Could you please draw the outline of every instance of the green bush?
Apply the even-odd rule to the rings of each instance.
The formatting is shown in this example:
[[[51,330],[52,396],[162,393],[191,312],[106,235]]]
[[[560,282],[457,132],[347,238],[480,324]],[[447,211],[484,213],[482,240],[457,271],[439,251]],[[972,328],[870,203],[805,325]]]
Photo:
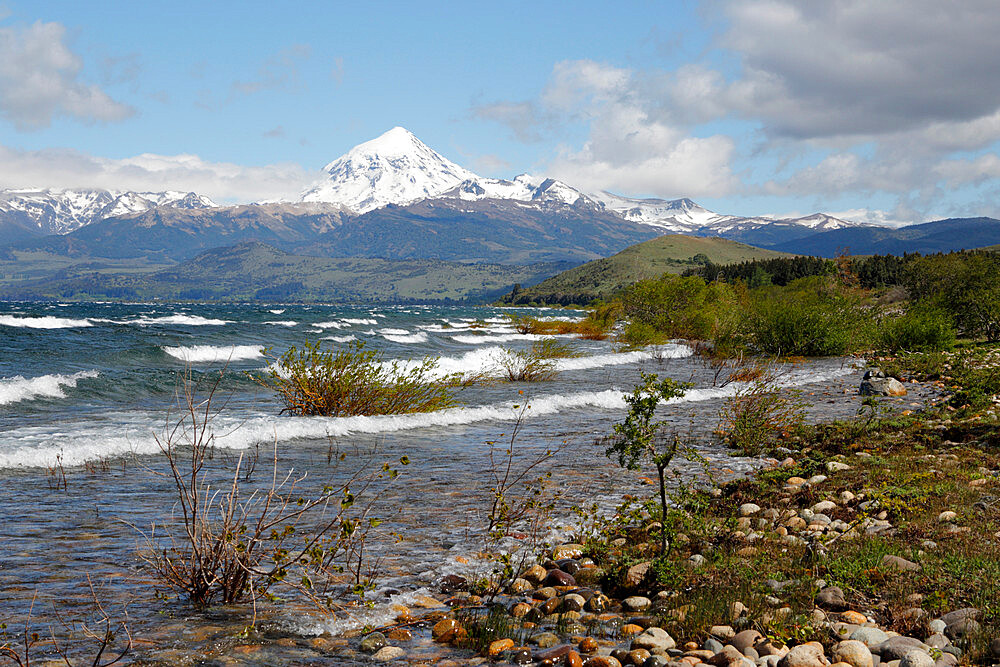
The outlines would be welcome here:
[[[823,277],[799,279],[784,288],[773,287],[754,290],[750,295],[743,326],[751,341],[765,354],[781,356],[836,356],[863,349],[870,335],[871,317],[861,305],[860,299],[848,291],[840,288],[832,281]]]
[[[956,336],[951,316],[944,309],[927,306],[914,306],[901,315],[883,318],[879,323],[877,334],[877,341],[880,348],[887,351],[937,351],[948,350],[954,347]]]
[[[364,343],[355,342],[334,351],[322,351],[319,344],[306,341],[302,350],[292,347],[278,358],[270,357],[273,361],[263,379],[255,378],[262,385],[277,392],[285,405],[281,412],[297,415],[337,416],[395,414],[433,411],[457,405],[455,390],[448,381],[435,375],[437,360],[429,357],[415,366],[408,366],[399,361],[385,362],[381,351],[365,349]]]
[[[989,341],[1000,341],[1000,256],[994,253],[970,252],[919,258],[908,265],[905,280],[906,287],[912,298],[930,303],[950,313],[958,327],[968,336],[985,338]]]
[[[737,298],[732,286],[722,283],[707,283],[699,277],[684,277],[668,274],[656,279],[639,281],[626,289],[621,298],[623,316],[632,324],[646,325],[667,338],[679,338],[699,340],[713,340],[720,332],[732,329],[737,319]]]

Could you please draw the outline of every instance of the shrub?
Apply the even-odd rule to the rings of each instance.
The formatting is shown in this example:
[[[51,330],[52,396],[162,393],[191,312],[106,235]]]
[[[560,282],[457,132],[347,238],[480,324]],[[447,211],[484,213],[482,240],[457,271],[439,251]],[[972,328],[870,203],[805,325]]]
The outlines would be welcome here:
[[[647,459],[656,467],[658,475],[661,516],[665,522],[669,511],[667,500],[665,472],[671,461],[681,447],[682,441],[678,434],[667,435],[662,432],[666,422],[653,422],[656,407],[660,402],[683,396],[689,385],[678,383],[669,378],[660,380],[656,374],[641,373],[642,384],[635,386],[633,392],[624,397],[629,410],[624,420],[614,425],[612,439],[604,454],[609,457],[616,457],[620,466],[632,470],[640,469],[640,461]],[[661,553],[666,553],[667,545],[666,531],[661,528]]]
[[[877,341],[880,348],[887,351],[939,351],[951,349],[954,345],[956,336],[951,317],[947,312],[939,308],[917,305],[901,315],[883,318],[879,323],[877,334]]]
[[[728,445],[749,456],[759,456],[777,433],[790,430],[802,422],[802,404],[781,391],[779,383],[779,373],[773,365],[752,364],[734,372],[730,377],[731,381],[740,383],[736,392],[723,405],[720,411],[719,433]]]
[[[926,301],[951,313],[957,325],[969,336],[983,336],[989,341],[1000,340],[1000,257],[993,253],[973,252],[969,253],[956,253],[920,258],[909,264],[906,272],[905,285],[913,298]]]
[[[572,358],[583,356],[583,353],[574,349],[571,345],[559,341],[553,338],[544,338],[533,343],[530,352],[531,356],[536,356],[543,359]]]
[[[545,381],[553,379],[557,373],[554,362],[545,354],[557,352],[554,347],[545,345],[544,341],[536,341],[531,348],[524,350],[504,349],[498,360],[499,370],[503,379],[512,382],[528,382]]]
[[[661,338],[679,338],[703,340],[714,340],[721,333],[732,329],[737,319],[737,299],[733,288],[723,283],[706,284],[700,277],[684,277],[668,274],[657,279],[640,281],[627,288],[621,297],[622,313],[632,326],[643,325],[657,332]]]
[[[846,354],[864,348],[869,334],[870,316],[862,307],[858,298],[848,291],[840,289],[823,277],[796,281],[786,288],[766,288],[755,291],[750,298],[744,326],[751,339],[763,353],[779,356],[829,356]]]
[[[162,583],[178,592],[199,608],[217,603],[229,604],[273,598],[269,591],[280,582],[320,606],[333,606],[328,594],[346,571],[354,575],[354,591],[361,594],[372,584],[361,570],[366,535],[378,522],[370,513],[373,505],[358,500],[377,497],[375,486],[398,475],[387,463],[379,469],[367,462],[344,483],[319,485],[312,490],[306,486],[307,474],[279,471],[278,449],[275,441],[272,466],[263,488],[248,489],[253,470],[241,454],[232,472],[214,479],[207,465],[214,455],[213,400],[218,381],[203,399],[197,396],[189,375],[183,379],[180,416],[169,421],[156,440],[167,462],[176,500],[177,521],[151,526],[141,556]]]
[[[264,352],[273,360],[264,379],[254,378],[262,385],[277,392],[285,405],[281,412],[299,415],[350,416],[428,412],[457,405],[454,388],[449,385],[451,378],[441,378],[435,374],[437,360],[429,357],[414,366],[400,361],[384,362],[382,352],[366,349],[362,342],[354,342],[335,351],[320,350],[320,344],[306,341],[302,350],[292,347],[277,359]]]

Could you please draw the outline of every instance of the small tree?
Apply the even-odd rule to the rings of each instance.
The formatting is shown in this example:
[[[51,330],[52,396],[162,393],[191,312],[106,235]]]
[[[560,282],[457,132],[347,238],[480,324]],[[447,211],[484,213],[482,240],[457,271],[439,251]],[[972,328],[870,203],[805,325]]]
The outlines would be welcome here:
[[[660,380],[657,374],[641,373],[642,384],[636,386],[631,394],[623,397],[630,408],[625,419],[613,427],[614,435],[605,453],[610,458],[616,456],[620,466],[632,470],[639,470],[642,459],[647,459],[657,468],[661,509],[661,521],[665,521],[668,513],[665,472],[680,446],[681,438],[677,435],[665,437],[662,431],[665,421],[652,421],[659,402],[683,396],[690,384],[679,383],[670,378]],[[666,531],[661,528],[661,550],[665,554],[667,549]]]

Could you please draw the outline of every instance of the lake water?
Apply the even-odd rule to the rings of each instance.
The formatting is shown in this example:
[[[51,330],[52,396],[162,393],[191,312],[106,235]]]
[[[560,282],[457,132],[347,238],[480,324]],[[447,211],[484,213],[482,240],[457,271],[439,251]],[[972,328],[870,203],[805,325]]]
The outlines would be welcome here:
[[[127,602],[133,634],[145,640],[144,651],[194,644],[198,628],[220,623],[218,618],[157,597],[155,583],[136,553],[142,542],[137,530],[170,518],[175,499],[156,437],[176,411],[180,379],[188,367],[195,380],[206,381],[223,372],[215,404],[223,409],[213,422],[217,454],[210,467],[222,480],[240,454],[265,461],[276,444],[282,468],[307,473],[316,483],[342,480],[373,452],[377,460],[411,460],[374,508],[385,521],[369,548],[379,563],[380,589],[371,594],[375,607],[325,618],[299,610],[262,613],[290,633],[339,632],[392,618],[386,604],[432,586],[446,573],[468,573],[475,568],[488,492],[489,443],[510,432],[524,403],[529,404],[514,452],[519,465],[552,448],[559,451],[538,470],[552,472],[554,486],[562,492],[553,529],[570,522],[570,504],[595,500],[610,508],[627,493],[648,493],[640,474],[618,469],[596,441],[624,414],[623,392],[630,390],[644,370],[695,383],[684,399],[662,408],[663,416],[697,441],[713,467],[729,476],[753,469],[759,462],[735,457],[710,442],[720,407],[735,386],[713,387],[713,372],[682,343],[650,350],[619,352],[613,342],[560,337],[583,356],[557,361],[558,377],[549,382],[473,385],[458,393],[462,406],[431,414],[364,418],[293,417],[280,415],[281,403],[246,375],[266,367],[261,347],[279,352],[310,338],[336,347],[357,339],[395,359],[418,360],[428,354],[439,358],[441,372],[479,373],[493,368],[505,349],[527,348],[536,337],[516,333],[505,316],[512,311],[490,307],[119,304],[0,304],[0,622],[22,623],[35,595],[35,623],[53,625],[58,610],[71,622],[87,610],[89,576],[106,606],[114,609]],[[849,359],[809,360],[787,371],[784,381],[802,391],[814,415],[852,414],[858,405],[854,390],[861,374]],[[583,313],[541,309],[517,311],[542,317],[583,317]],[[226,617],[244,623],[249,610],[229,609]],[[678,464],[691,477],[698,466]]]

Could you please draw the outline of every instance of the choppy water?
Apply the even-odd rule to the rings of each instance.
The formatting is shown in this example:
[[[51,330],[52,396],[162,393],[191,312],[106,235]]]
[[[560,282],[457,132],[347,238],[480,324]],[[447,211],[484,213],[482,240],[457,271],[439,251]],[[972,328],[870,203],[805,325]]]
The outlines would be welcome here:
[[[241,452],[253,458],[277,444],[283,465],[329,482],[341,479],[369,454],[394,460],[406,455],[412,462],[379,502],[376,512],[387,520],[371,551],[381,558],[382,581],[392,594],[403,594],[432,584],[444,573],[471,568],[464,560],[478,548],[487,488],[489,442],[510,431],[525,400],[530,405],[515,453],[525,461],[550,448],[560,449],[545,466],[565,496],[560,507],[594,498],[610,506],[639,487],[639,476],[611,465],[596,442],[624,412],[623,392],[637,382],[640,371],[660,372],[696,384],[683,399],[662,408],[665,416],[703,442],[704,452],[717,467],[736,473],[756,465],[708,445],[721,403],[734,389],[712,387],[712,373],[683,345],[620,354],[612,343],[564,338],[584,356],[558,361],[558,379],[545,383],[472,386],[460,392],[462,407],[425,415],[337,418],[279,416],[281,405],[246,375],[264,368],[263,347],[279,352],[308,338],[336,345],[360,339],[393,359],[417,360],[426,355],[439,356],[441,373],[477,373],[493,367],[504,350],[527,347],[534,338],[510,328],[503,309],[464,307],[364,307],[279,305],[63,304],[0,303],[0,621],[23,619],[33,594],[39,594],[34,616],[51,621],[52,600],[70,608],[87,600],[86,575],[102,585],[101,599],[113,606],[127,600],[135,634],[183,645],[186,634],[213,621],[180,605],[157,600],[149,576],[136,555],[136,530],[169,515],[173,500],[156,437],[175,410],[180,377],[188,367],[195,380],[208,381],[224,369],[218,393],[226,405],[214,422],[218,455],[211,465],[223,477]],[[790,370],[785,382],[802,389],[816,412],[854,412],[851,394],[860,374],[846,359],[813,361]],[[379,622],[379,606],[362,616],[327,619],[287,614],[278,621],[302,632],[338,631],[367,622]],[[583,314],[540,309],[532,314],[551,317]],[[332,451],[347,454],[338,467]]]

